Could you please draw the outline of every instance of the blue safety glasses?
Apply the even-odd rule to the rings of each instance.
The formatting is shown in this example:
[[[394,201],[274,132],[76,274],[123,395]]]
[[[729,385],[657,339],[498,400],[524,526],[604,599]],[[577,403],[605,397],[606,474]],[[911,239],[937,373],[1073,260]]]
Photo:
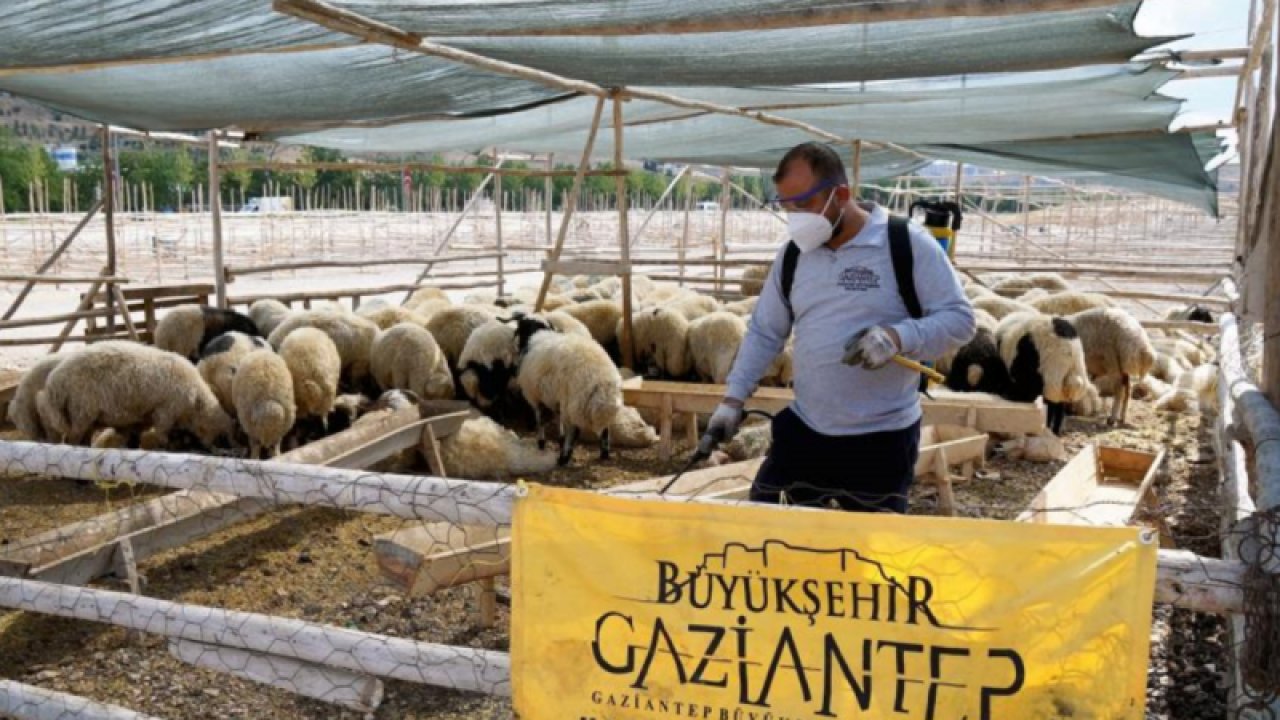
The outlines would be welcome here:
[[[774,196],[769,203],[776,209],[780,209],[789,211],[794,210],[811,199],[820,192],[842,185],[843,183],[838,180],[827,180],[820,183],[807,191],[793,196],[788,197]]]

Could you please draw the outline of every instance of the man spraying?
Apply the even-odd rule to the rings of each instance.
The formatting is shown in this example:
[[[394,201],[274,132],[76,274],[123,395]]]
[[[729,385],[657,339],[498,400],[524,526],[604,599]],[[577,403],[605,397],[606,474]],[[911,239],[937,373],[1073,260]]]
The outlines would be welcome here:
[[[778,503],[783,492],[791,504],[828,507],[833,501],[845,510],[905,512],[920,440],[919,374],[891,362],[896,354],[919,359],[935,358],[969,340],[975,331],[973,310],[942,248],[924,229],[892,217],[880,206],[856,202],[839,155],[825,144],[805,143],[787,151],[773,177],[782,207],[787,211],[790,242],[779,252],[765,283],[728,380],[727,394],[711,418],[707,433],[729,440],[736,433],[743,416],[743,406],[794,330],[795,402],[772,421],[772,447],[752,486],[751,500]]]

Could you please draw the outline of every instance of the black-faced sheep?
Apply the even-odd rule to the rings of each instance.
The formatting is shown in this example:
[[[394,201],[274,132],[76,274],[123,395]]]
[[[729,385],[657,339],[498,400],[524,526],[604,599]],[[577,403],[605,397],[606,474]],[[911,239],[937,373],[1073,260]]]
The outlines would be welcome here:
[[[1191,305],[1172,309],[1166,312],[1164,316],[1165,320],[1178,321],[1185,321],[1207,323],[1211,323],[1215,322],[1214,318],[1210,310],[1202,306],[1193,304]]]
[[[945,385],[950,389],[959,392],[980,392],[1004,396],[1011,392],[1012,382],[1008,368],[1001,356],[994,331],[985,327],[979,327],[970,341],[956,351],[947,364]]]
[[[40,391],[44,389],[49,376],[72,352],[45,356],[23,374],[18,386],[8,408],[8,418],[25,437],[34,441],[52,441],[57,439],[42,422],[37,405],[37,397]]]
[[[1068,321],[1035,313],[1017,313],[1002,319],[996,335],[1001,357],[1009,371],[1011,386],[1006,398],[1019,402],[1032,402],[1043,395],[1048,410],[1047,425],[1052,432],[1060,434],[1065,415],[1065,405],[1077,400],[1086,392],[1087,380],[1083,349],[1078,334]]]
[[[264,338],[269,337],[278,325],[293,312],[290,308],[280,301],[272,299],[263,299],[254,302],[249,309],[248,315]]]
[[[200,354],[197,370],[218,399],[224,410],[234,414],[234,406],[232,398],[232,386],[237,366],[244,356],[255,350],[271,347],[263,338],[234,331],[219,336],[205,346]]]
[[[538,428],[540,447],[545,445],[545,434],[541,414],[544,408],[557,415],[564,439],[559,458],[560,465],[567,464],[571,458],[574,444],[580,430],[590,431],[600,436],[601,459],[609,459],[609,427],[622,406],[621,377],[605,351],[589,337],[548,332],[537,332],[530,335],[519,362],[517,381],[523,395],[534,411]]]
[[[384,391],[395,389],[408,390],[423,399],[445,399],[454,397],[454,383],[444,354],[429,331],[413,323],[402,323],[378,334],[371,351],[371,369],[375,381]]]
[[[1075,291],[1068,291],[1043,296],[1028,303],[1039,312],[1048,315],[1066,316],[1094,309],[1114,307],[1114,303],[1106,296],[1101,294]]]
[[[1066,320],[1074,327],[1082,342],[1087,372],[1091,378],[1115,378],[1119,389],[1113,400],[1110,423],[1124,422],[1133,381],[1141,378],[1151,371],[1155,361],[1155,352],[1139,322],[1128,313],[1118,308],[1098,308],[1067,316]]]
[[[334,410],[341,371],[341,357],[336,346],[326,333],[316,328],[306,327],[291,332],[281,343],[279,353],[288,368],[293,385],[297,419],[319,418],[323,427],[327,429],[329,416]]]
[[[695,372],[702,381],[724,385],[747,330],[747,324],[741,317],[727,312],[715,312],[704,316],[690,323],[688,333],[688,345]]]
[[[198,305],[182,305],[175,308],[160,318],[155,330],[155,346],[160,349],[174,352],[195,362],[203,348],[216,337],[230,331],[236,331],[252,336],[262,336],[260,330],[248,316],[234,311]]]
[[[209,449],[232,432],[232,421],[193,365],[182,355],[127,341],[105,341],[88,346],[65,359],[48,377],[44,389],[36,397],[43,426],[64,442],[82,445],[96,428],[110,427],[123,432],[140,432],[150,427],[162,443],[166,442],[168,433],[175,428],[190,430]]]
[[[293,427],[296,415],[292,376],[284,360],[269,348],[250,352],[243,357],[235,373],[232,392],[237,418],[250,443],[250,458],[259,459],[265,450],[269,456],[279,455],[281,441]]]
[[[349,382],[359,388],[369,376],[370,351],[378,329],[374,323],[351,313],[325,309],[314,309],[295,313],[283,321],[270,336],[269,343],[278,350],[288,335],[299,328],[312,327],[325,333],[335,345],[342,360],[342,371]]]
[[[514,378],[517,355],[516,330],[512,325],[496,320],[490,320],[472,332],[459,358],[459,384],[467,398],[478,407],[485,409],[492,407],[508,395]]]

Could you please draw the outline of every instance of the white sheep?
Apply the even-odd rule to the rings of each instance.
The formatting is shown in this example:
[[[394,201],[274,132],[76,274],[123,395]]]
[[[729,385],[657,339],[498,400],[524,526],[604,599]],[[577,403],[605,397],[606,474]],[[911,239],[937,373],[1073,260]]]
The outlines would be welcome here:
[[[557,459],[554,452],[539,449],[523,441],[514,433],[487,417],[477,417],[466,420],[457,431],[439,442],[440,455],[447,475],[451,477],[481,480],[503,479],[549,472],[556,466]]]
[[[688,333],[688,345],[695,372],[701,380],[718,384],[725,384],[739,348],[747,331],[747,324],[741,317],[727,312],[715,312],[704,316],[690,323]]]
[[[268,337],[281,322],[293,312],[286,304],[274,299],[260,299],[251,305],[248,313],[249,317],[263,336]]]
[[[1035,308],[1027,304],[995,295],[983,296],[971,301],[972,308],[985,311],[997,320],[1002,320],[1008,316],[1017,313],[1038,313]]]
[[[965,284],[964,289],[965,294],[971,301],[984,297],[998,296],[991,290],[985,286],[975,282],[970,282]]]
[[[712,297],[691,293],[691,294],[675,298],[661,305],[665,308],[674,310],[685,316],[688,320],[693,321],[720,310],[719,302]]]
[[[1029,275],[1020,275],[1004,278],[991,285],[991,289],[995,294],[1009,298],[1015,298],[1034,288],[1039,288],[1055,292],[1069,291],[1070,286],[1058,273],[1033,273]]]
[[[375,381],[384,391],[395,389],[408,390],[423,399],[445,399],[454,397],[454,384],[445,356],[430,332],[414,323],[401,323],[377,335],[371,350],[371,370]]]
[[[288,335],[299,328],[312,327],[325,333],[335,345],[342,360],[342,371],[350,383],[357,386],[365,381],[369,373],[370,350],[379,329],[373,322],[350,313],[326,309],[313,309],[296,313],[285,319],[268,338],[272,347],[278,350]]]
[[[387,305],[383,306],[369,304],[361,307],[355,314],[371,321],[381,330],[386,330],[398,324],[407,322],[425,328],[429,319],[407,308]]]
[[[689,321],[680,313],[670,309],[660,307],[633,314],[633,344],[637,368],[645,369],[647,376],[663,375],[674,378],[681,378],[689,374],[692,366],[688,344]]]
[[[193,365],[182,355],[127,341],[104,341],[89,346],[68,357],[48,376],[44,389],[37,394],[37,405],[44,428],[65,443],[83,444],[95,428],[109,427],[122,431],[140,431],[151,428],[161,443],[166,443],[169,431],[176,427],[191,431],[208,448],[231,433],[232,421]]]
[[[611,448],[618,448],[641,449],[651,447],[657,443],[659,438],[657,431],[645,421],[637,409],[624,405],[619,410],[615,418],[608,427],[609,444]],[[600,437],[597,433],[590,431],[584,431],[583,435],[585,440],[599,443]]]
[[[1155,353],[1145,331],[1132,315],[1118,308],[1098,308],[1074,314],[1066,317],[1078,334],[1083,348],[1087,372],[1091,378],[1114,377],[1119,385],[1113,400],[1109,423],[1124,423],[1133,381],[1142,378],[1150,372],[1155,362]]]
[[[233,331],[219,336],[204,347],[200,354],[197,370],[218,399],[224,410],[234,414],[234,406],[232,398],[232,385],[237,366],[244,356],[255,350],[270,347],[265,339]]]
[[[1179,338],[1165,338],[1153,338],[1151,342],[1155,349],[1179,361],[1179,364],[1188,369],[1193,368],[1212,361],[1214,356],[1208,351],[1203,349],[1195,343]]]
[[[596,300],[588,302],[566,306],[557,311],[574,317],[584,325],[595,340],[603,346],[608,347],[617,341],[619,324],[622,316],[622,310],[620,304],[611,300]]]
[[[428,301],[443,301],[448,304],[450,301],[447,295],[443,290],[433,287],[422,287],[413,291],[409,297],[402,305],[407,308]]]
[[[783,387],[791,387],[794,382],[794,345],[793,338],[789,338],[783,350],[771,363],[760,382],[760,386]]]
[[[429,319],[426,327],[445,356],[449,367],[453,369],[457,368],[460,355],[466,344],[467,340],[473,331],[494,318],[494,312],[471,304],[443,309]]]
[[[572,334],[584,337],[594,337],[589,328],[572,314],[568,313],[563,309],[541,314],[555,331],[564,334]],[[540,317],[536,314],[530,317]]]
[[[538,428],[540,447],[545,445],[545,432],[541,415],[544,407],[557,415],[564,439],[559,458],[560,465],[567,464],[571,458],[574,444],[580,429],[600,435],[601,460],[609,458],[609,435],[607,430],[622,406],[621,377],[605,351],[589,337],[548,332],[536,332],[529,337],[527,347],[519,361],[517,381],[523,395],[534,411]]]
[[[750,297],[742,300],[730,302],[723,305],[723,310],[744,317],[748,317],[754,312],[758,299],[757,297]]]
[[[1065,415],[1065,404],[1077,401],[1085,394],[1088,381],[1082,344],[1074,327],[1064,319],[1031,312],[1011,314],[1003,319],[997,329],[996,338],[1001,357],[1009,371],[1011,385],[1006,397],[1017,402],[1032,402],[1042,395],[1048,408],[1047,425],[1052,432],[1060,434]]]
[[[236,370],[233,383],[232,394],[238,420],[250,443],[250,457],[258,460],[266,450],[269,457],[279,455],[281,441],[293,427],[296,415],[292,376],[284,360],[270,349],[259,349],[245,355]]]
[[[1103,294],[1074,291],[1051,293],[1032,300],[1027,303],[1043,314],[1066,316],[1094,309],[1114,307],[1114,302]]]
[[[42,423],[37,405],[37,397],[40,391],[44,389],[49,376],[64,360],[74,354],[69,352],[45,356],[24,373],[9,404],[7,414],[9,419],[24,436],[33,441],[53,441],[58,438]]]
[[[752,265],[746,267],[743,271],[740,284],[740,291],[742,295],[749,297],[759,296],[763,288],[763,285],[771,269],[771,265]]]
[[[1206,364],[1182,374],[1172,388],[1156,400],[1154,406],[1156,410],[1167,412],[1184,412],[1195,406],[1203,413],[1215,413],[1219,410],[1218,399],[1218,388],[1220,369],[1216,364]]]
[[[297,418],[319,417],[324,428],[328,428],[328,417],[334,410],[341,370],[341,357],[336,346],[326,333],[317,328],[298,328],[288,335],[281,344],[279,352],[289,371],[292,379]]]
[[[448,308],[452,307],[452,303],[446,298],[441,299],[437,298],[430,298],[421,301],[403,306],[407,310],[422,318],[424,322],[428,321],[436,314]]]
[[[262,336],[261,332],[249,317],[234,311],[192,304],[177,306],[160,318],[155,331],[155,346],[160,349],[174,352],[195,362],[204,346],[223,333],[237,331],[252,336]]]

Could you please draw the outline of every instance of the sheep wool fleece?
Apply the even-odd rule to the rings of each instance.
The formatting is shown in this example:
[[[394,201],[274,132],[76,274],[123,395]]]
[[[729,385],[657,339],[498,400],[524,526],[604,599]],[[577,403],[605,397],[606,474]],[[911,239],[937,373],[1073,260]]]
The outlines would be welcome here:
[[[922,417],[918,396],[919,375],[893,363],[875,371],[843,364],[844,342],[857,331],[874,326],[889,326],[898,332],[905,356],[926,360],[936,358],[968,341],[975,332],[974,313],[952,266],[937,242],[920,225],[910,225],[916,290],[925,316],[919,319],[911,318],[898,290],[888,245],[888,214],[881,206],[863,206],[871,212],[866,224],[856,236],[835,251],[825,246],[799,256],[791,294],[794,322],[780,291],[781,248],[769,274],[728,380],[728,396],[744,400],[750,396],[794,329],[794,376],[795,400],[790,409],[813,431],[834,437],[907,429]]]

